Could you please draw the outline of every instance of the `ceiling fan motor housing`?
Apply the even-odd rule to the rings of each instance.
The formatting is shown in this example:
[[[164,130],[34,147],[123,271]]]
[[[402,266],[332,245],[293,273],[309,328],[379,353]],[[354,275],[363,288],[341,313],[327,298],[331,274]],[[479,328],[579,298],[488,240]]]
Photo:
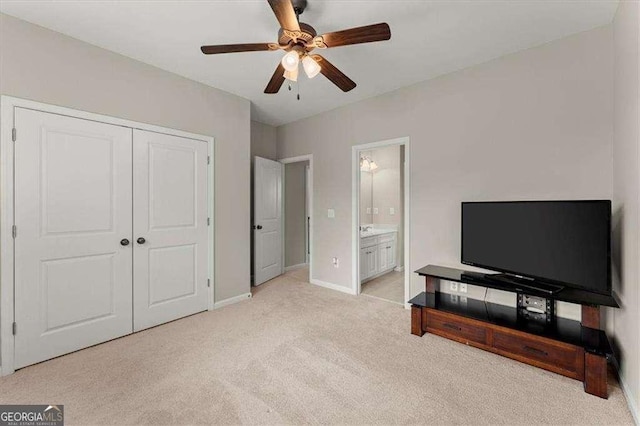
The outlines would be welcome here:
[[[316,30],[311,25],[301,22],[299,22],[300,31],[295,30],[293,31],[281,28],[278,33],[278,43],[285,48],[283,50],[291,50],[292,47],[296,45],[303,46],[310,44],[317,35]]]

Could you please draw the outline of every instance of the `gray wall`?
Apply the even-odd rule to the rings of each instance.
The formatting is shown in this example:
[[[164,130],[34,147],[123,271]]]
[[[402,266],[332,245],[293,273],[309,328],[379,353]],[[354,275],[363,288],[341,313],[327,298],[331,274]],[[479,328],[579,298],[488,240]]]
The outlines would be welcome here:
[[[306,168],[309,164],[308,160],[303,162],[290,163],[285,165],[284,196],[284,202],[285,206],[284,210],[285,220],[284,238],[285,250],[285,267],[298,265],[306,263],[306,212],[305,208],[306,202]]]
[[[13,96],[206,135],[215,136],[215,255],[215,294],[217,302],[250,291],[249,278],[249,175],[250,107],[249,101],[49,30],[0,14],[0,93]]]
[[[350,288],[352,257],[351,145],[409,136],[411,146],[406,155],[411,168],[411,228],[409,269],[414,270],[427,264],[459,266],[460,238],[460,202],[466,200],[601,198],[610,199],[612,195],[613,77],[612,27],[605,26],[464,70],[283,126],[278,128],[278,157],[283,158],[306,154],[314,155],[314,196],[315,238],[312,250],[315,279]],[[414,295],[423,290],[425,282],[413,273],[410,292]],[[330,261],[334,255],[340,258],[340,267],[335,269]],[[327,208],[335,208],[335,219],[327,219]]]
[[[276,143],[276,128],[272,126],[251,120],[250,133],[250,145],[251,159],[257,156],[273,160],[277,160]]]
[[[615,336],[614,341],[620,352],[619,356],[622,378],[628,389],[632,393],[637,415],[637,408],[640,404],[640,327],[639,306],[640,302],[639,281],[639,254],[638,239],[640,230],[638,221],[639,209],[638,199],[640,192],[639,150],[640,138],[640,57],[639,53],[640,37],[640,7],[638,2],[621,2],[614,20],[615,77],[614,82],[614,144],[613,149],[614,163],[613,186],[614,212],[614,287],[623,301],[622,309],[613,311],[613,324],[609,324],[609,328]]]

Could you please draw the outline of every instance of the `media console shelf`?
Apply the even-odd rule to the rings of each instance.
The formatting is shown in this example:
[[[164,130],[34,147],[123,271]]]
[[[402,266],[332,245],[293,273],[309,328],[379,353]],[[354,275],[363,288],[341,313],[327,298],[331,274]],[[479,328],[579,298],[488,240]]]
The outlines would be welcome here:
[[[520,293],[519,289],[485,278],[479,274],[452,268],[429,265],[415,272],[426,278],[425,291],[409,301],[412,305],[411,320],[411,333],[421,337],[427,332],[504,356],[578,380],[583,381],[585,392],[607,399],[607,360],[612,352],[605,332],[600,329],[600,305],[618,307],[618,303],[613,297],[601,296],[575,290],[563,290],[553,295],[553,300],[582,303],[582,320],[578,321],[557,317],[550,323],[534,321],[522,317],[516,308],[469,298],[462,299],[458,296],[439,292],[439,279],[498,289],[509,292]],[[528,290],[529,295],[539,295]]]

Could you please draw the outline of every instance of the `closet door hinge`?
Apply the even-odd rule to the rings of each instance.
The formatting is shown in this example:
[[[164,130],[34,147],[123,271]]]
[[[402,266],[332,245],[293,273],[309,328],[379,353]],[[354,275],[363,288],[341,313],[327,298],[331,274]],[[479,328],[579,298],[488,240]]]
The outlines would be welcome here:
[[[207,164],[210,164],[210,156],[207,156]]]
[[[207,226],[210,226],[210,219],[208,216],[207,221]]]
[[[12,228],[12,237],[15,239],[17,236],[17,229],[16,225],[13,225]]]
[[[15,142],[16,142],[17,138],[17,132],[16,128],[12,128],[12,141]]]
[[[210,287],[210,279],[207,279],[207,287]]]
[[[15,335],[17,334],[17,323],[15,322],[13,322],[12,327],[12,334]]]

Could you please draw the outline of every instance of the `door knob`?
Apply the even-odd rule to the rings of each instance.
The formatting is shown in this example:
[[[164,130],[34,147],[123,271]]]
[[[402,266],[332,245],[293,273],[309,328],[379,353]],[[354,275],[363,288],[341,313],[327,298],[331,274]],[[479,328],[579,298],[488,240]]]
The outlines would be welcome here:
[[[257,228],[259,230],[263,228],[262,225],[257,225],[256,229]]]
[[[145,238],[141,237],[140,237],[137,239],[137,243],[140,244],[144,244],[146,242]]]
[[[129,245],[129,240],[127,239],[122,239],[120,242],[120,243],[122,246],[126,246]]]

